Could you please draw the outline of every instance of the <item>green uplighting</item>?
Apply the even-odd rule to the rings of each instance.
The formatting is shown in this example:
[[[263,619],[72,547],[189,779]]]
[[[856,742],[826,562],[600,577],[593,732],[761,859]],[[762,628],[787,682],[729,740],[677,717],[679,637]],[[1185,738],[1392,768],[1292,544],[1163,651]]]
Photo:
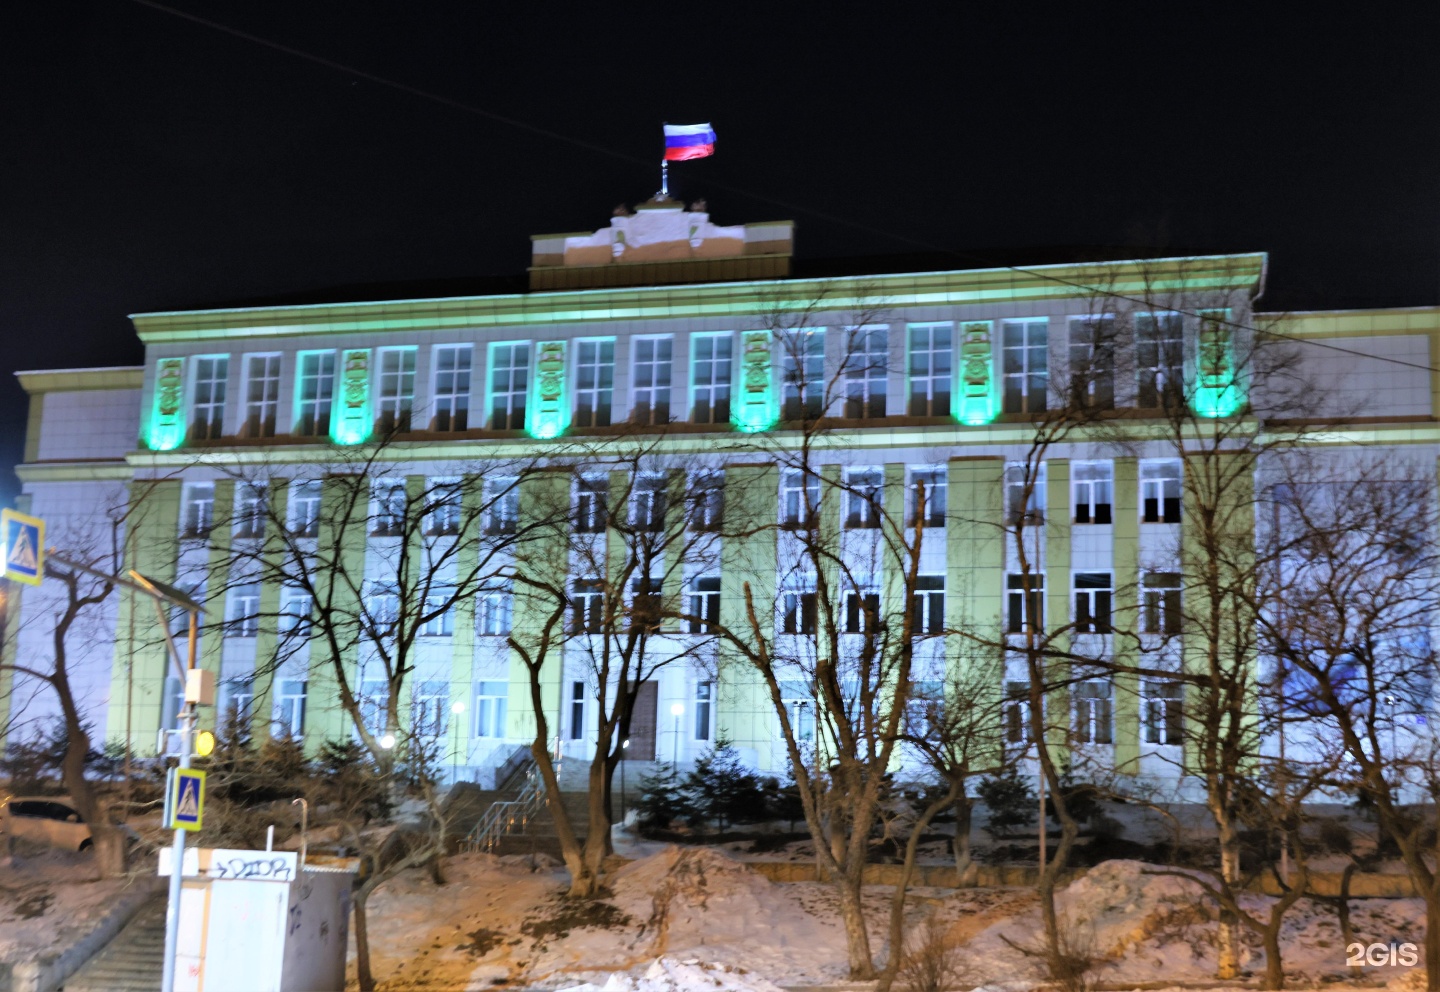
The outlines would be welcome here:
[[[959,388],[953,406],[954,414],[961,423],[970,426],[980,426],[991,423],[999,413],[993,386],[993,357],[989,322],[971,322],[961,326],[961,359],[958,370]]]
[[[770,429],[776,421],[768,408],[768,404],[755,403],[736,411],[736,415],[732,418],[732,422],[738,430],[747,433],[757,433]]]
[[[1224,322],[1228,316],[1227,312],[1202,317],[1197,360],[1198,372],[1192,407],[1198,416],[1214,419],[1235,415],[1245,404],[1245,397],[1235,372],[1230,331]]]
[[[544,341],[537,344],[536,373],[531,383],[531,391],[526,413],[526,432],[532,437],[546,440],[560,437],[569,426],[571,413],[568,376],[566,366],[566,341]]]
[[[1192,407],[1198,416],[1215,419],[1231,416],[1238,412],[1244,405],[1244,398],[1240,389],[1233,382],[1228,385],[1220,386],[1201,385],[1196,391]]]
[[[185,426],[183,412],[184,385],[183,380],[184,359],[179,358],[169,358],[158,361],[151,419],[147,434],[147,445],[153,451],[170,451],[179,448],[185,438]]]
[[[349,446],[364,443],[371,435],[373,428],[370,399],[370,349],[350,349],[342,352],[337,401],[332,411],[330,436],[336,444]]]

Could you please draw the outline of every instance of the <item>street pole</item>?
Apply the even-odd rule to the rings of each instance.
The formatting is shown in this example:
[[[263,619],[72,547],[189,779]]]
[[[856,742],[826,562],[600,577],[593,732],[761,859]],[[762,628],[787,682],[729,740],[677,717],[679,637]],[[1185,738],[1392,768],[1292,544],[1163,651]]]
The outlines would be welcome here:
[[[179,916],[182,895],[184,851],[186,830],[176,826],[174,833],[172,862],[166,918],[165,945],[162,978],[162,992],[174,992]],[[191,767],[192,742],[197,713],[197,703],[187,699],[180,722],[180,746],[179,767],[186,770]],[[188,638],[188,659],[187,672],[194,669],[196,664],[198,629],[198,614],[193,609],[189,613]],[[156,607],[163,616],[164,612],[156,599]]]
[[[622,824],[624,823],[626,815],[626,767],[628,760],[628,750],[630,743],[628,737],[622,741],[621,747],[622,751],[621,762],[622,789],[621,802]]]
[[[680,719],[684,711],[684,703],[676,701],[671,708],[671,712],[675,719],[675,725],[674,764],[678,766],[680,743]]]

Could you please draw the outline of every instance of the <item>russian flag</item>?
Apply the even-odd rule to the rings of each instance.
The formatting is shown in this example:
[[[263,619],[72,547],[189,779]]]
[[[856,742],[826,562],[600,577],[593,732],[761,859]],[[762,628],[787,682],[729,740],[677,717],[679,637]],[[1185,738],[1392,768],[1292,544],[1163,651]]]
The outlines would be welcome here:
[[[714,152],[715,134],[709,123],[692,125],[664,125],[665,147],[664,160],[669,161],[681,161],[711,156]]]

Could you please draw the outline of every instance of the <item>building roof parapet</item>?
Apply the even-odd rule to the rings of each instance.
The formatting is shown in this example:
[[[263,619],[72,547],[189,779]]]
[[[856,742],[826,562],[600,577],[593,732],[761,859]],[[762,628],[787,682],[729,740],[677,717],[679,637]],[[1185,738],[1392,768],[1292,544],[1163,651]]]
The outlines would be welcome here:
[[[1070,263],[1023,268],[1000,268],[797,279],[774,279],[569,290],[486,296],[142,313],[130,315],[138,335],[146,345],[267,337],[456,331],[534,325],[553,327],[605,321],[734,317],[738,326],[779,311],[811,309],[842,311],[860,308],[992,304],[1115,296],[1149,299],[1168,293],[1221,292],[1259,288],[1267,258],[1261,253],[1116,262]]]
[[[14,373],[23,389],[31,396],[51,392],[74,391],[139,389],[143,387],[144,366],[124,366],[81,369],[36,370],[18,371]]]

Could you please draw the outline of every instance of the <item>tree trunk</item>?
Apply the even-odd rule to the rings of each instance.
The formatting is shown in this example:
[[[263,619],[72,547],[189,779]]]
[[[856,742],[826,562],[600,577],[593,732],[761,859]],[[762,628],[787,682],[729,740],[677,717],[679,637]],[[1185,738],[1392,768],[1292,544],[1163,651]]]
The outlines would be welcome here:
[[[955,817],[955,835],[952,843],[952,847],[956,870],[956,886],[972,885],[977,872],[977,867],[973,861],[971,840],[973,801],[962,793],[952,805]]]
[[[945,806],[950,805],[955,801],[955,786],[952,782],[950,793],[928,805],[917,819],[906,842],[900,880],[892,897],[889,926],[889,946],[885,968],[880,973],[875,992],[890,992],[904,959],[904,911],[908,889],[912,878],[920,840],[934,818]]]
[[[360,992],[374,992],[376,987],[370,965],[370,956],[368,940],[367,911],[367,903],[369,892],[368,886],[362,885],[353,892],[353,912],[355,928],[357,979]]]
[[[863,912],[862,894],[863,886],[863,863],[857,868],[853,866],[836,880],[841,903],[842,919],[845,928],[850,980],[870,980],[875,977],[867,927]]]
[[[1262,988],[1266,990],[1281,990],[1284,986],[1284,977],[1282,956],[1279,938],[1281,920],[1277,920],[1263,930],[1262,941],[1266,957],[1266,962]]]
[[[1221,906],[1219,914],[1219,925],[1217,937],[1217,978],[1227,980],[1237,978],[1240,973],[1240,924],[1234,913]],[[1221,862],[1221,874],[1226,884],[1234,889],[1240,883],[1240,848],[1238,835],[1232,822],[1222,816],[1217,816]]]

